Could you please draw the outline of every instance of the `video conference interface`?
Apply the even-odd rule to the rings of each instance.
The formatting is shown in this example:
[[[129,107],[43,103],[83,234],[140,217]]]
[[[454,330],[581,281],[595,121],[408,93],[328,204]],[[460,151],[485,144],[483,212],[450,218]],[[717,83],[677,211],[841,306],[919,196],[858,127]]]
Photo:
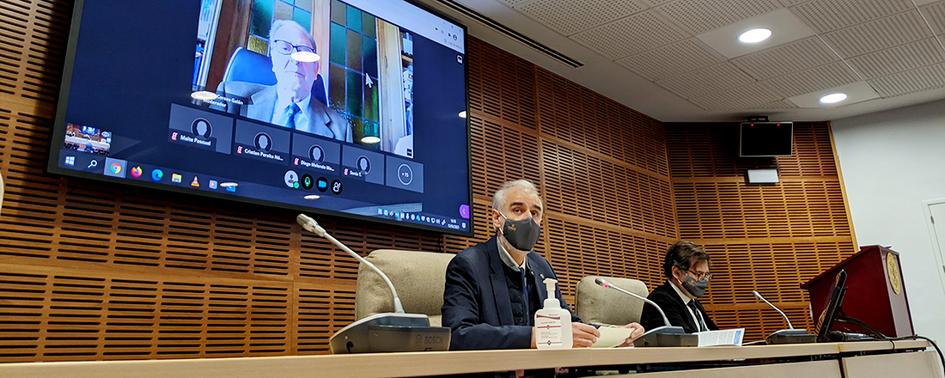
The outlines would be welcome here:
[[[255,0],[249,8],[220,0],[113,2],[86,0],[77,5],[82,8],[71,77],[65,77],[55,137],[59,147],[52,149],[50,170],[59,173],[114,180],[294,208],[319,210],[462,233],[470,233],[468,134],[466,120],[465,29],[404,1],[336,0]],[[126,16],[136,14],[149,16],[143,19]]]

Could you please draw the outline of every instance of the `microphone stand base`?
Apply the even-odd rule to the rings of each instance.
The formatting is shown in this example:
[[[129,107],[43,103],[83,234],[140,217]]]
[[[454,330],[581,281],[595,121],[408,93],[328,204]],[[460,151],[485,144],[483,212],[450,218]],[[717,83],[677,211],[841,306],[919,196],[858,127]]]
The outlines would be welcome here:
[[[765,340],[767,345],[780,344],[789,344],[812,343],[816,342],[817,336],[808,332],[807,330],[801,329],[783,329],[771,333]]]
[[[634,347],[693,347],[698,346],[698,335],[694,334],[685,333],[682,327],[674,326],[658,327],[647,332],[641,337],[634,341]]]
[[[430,326],[429,319],[425,314],[381,313],[361,319],[345,327],[334,334],[329,341],[331,352],[335,354],[432,351],[445,351],[449,349],[451,330],[446,327],[436,327]]]

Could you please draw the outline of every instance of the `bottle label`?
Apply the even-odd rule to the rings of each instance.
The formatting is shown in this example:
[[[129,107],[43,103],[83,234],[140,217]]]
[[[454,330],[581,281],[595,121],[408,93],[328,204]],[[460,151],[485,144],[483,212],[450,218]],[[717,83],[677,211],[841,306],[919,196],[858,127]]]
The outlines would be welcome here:
[[[536,343],[539,348],[558,347],[562,347],[562,329],[561,318],[559,314],[543,314],[539,312],[535,314],[536,338]]]

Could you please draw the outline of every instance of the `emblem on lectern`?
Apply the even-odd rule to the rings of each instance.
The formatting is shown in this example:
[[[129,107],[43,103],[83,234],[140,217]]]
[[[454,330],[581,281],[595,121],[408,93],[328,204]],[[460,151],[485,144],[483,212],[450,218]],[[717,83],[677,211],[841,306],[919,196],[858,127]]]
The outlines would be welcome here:
[[[886,269],[889,282],[895,294],[898,295],[902,293],[902,284],[901,273],[899,269],[898,259],[897,256],[892,253],[886,253]]]

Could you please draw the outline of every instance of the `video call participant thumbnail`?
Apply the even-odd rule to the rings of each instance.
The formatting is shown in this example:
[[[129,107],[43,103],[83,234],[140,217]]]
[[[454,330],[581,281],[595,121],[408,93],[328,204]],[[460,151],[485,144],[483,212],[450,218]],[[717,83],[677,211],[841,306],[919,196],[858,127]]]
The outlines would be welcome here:
[[[272,63],[272,70],[277,80],[276,84],[272,85],[235,81],[221,83],[220,91],[226,95],[234,95],[250,99],[249,103],[242,108],[242,114],[250,118],[297,130],[346,142],[352,142],[352,130],[347,118],[312,96],[312,89],[317,77],[320,61],[306,62],[294,60],[291,56],[295,51],[317,53],[317,47],[313,38],[303,27],[294,21],[286,20],[277,20],[271,23],[269,53]]]

